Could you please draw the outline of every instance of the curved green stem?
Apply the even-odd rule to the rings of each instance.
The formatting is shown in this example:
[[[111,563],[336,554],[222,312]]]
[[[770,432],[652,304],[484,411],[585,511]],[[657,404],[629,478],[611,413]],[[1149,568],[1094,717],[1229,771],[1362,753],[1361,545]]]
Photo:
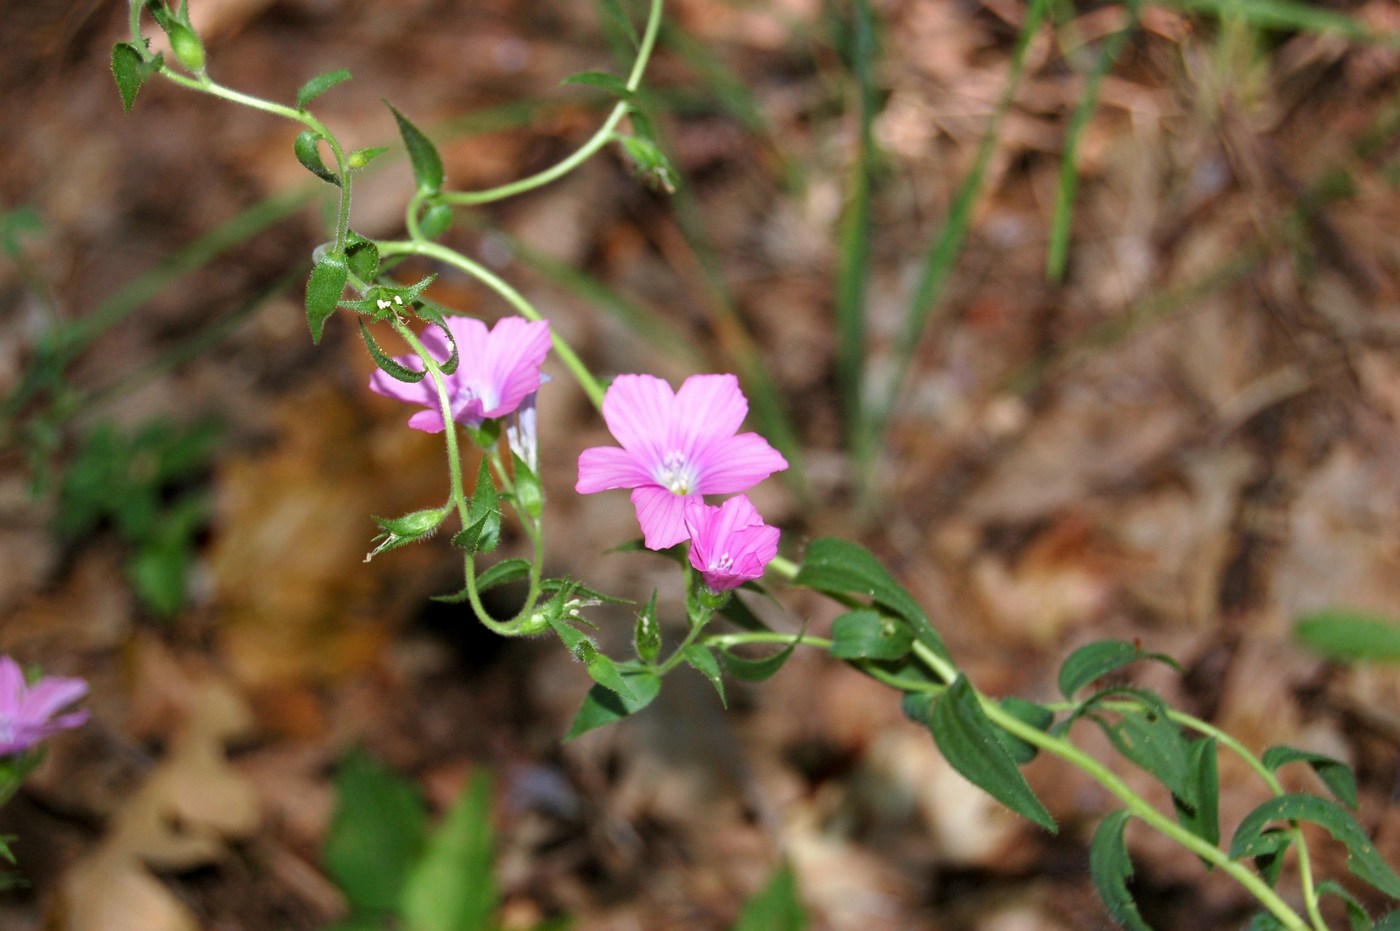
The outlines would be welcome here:
[[[751,644],[795,644],[799,646],[808,646],[829,650],[834,643],[830,639],[804,634],[790,634],[767,631],[717,634],[705,638],[705,645],[720,648]]]
[[[532,176],[487,190],[460,192],[444,192],[439,196],[443,202],[461,205],[475,205],[496,201],[540,187],[568,174],[609,143],[613,138],[617,127],[628,111],[630,104],[625,100],[617,103],[603,124],[580,148],[559,163]],[[654,48],[660,25],[663,0],[651,0],[647,21],[635,60],[625,86],[630,93],[637,90]]]
[[[452,249],[433,242],[415,240],[411,241],[389,241],[376,243],[382,257],[397,255],[419,255],[434,259],[459,270],[475,278],[492,289],[525,318],[536,321],[544,319],[537,310],[511,285],[485,267]],[[596,408],[601,410],[604,391],[600,383],[563,338],[552,329],[552,339],[554,350]]]

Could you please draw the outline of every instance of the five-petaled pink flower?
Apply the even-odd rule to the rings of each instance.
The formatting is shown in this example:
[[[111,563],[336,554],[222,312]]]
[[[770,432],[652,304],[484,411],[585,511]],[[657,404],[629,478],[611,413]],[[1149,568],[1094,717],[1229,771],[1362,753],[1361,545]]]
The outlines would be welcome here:
[[[84,696],[88,690],[88,684],[80,678],[42,677],[31,685],[27,684],[19,665],[9,656],[0,656],[0,757],[24,753],[48,737],[62,730],[79,726],[88,720],[88,711],[81,710],[54,717],[56,713]]]
[[[762,518],[744,494],[726,500],[720,507],[709,506],[697,501],[688,502],[684,511],[684,519],[691,541],[689,556],[691,565],[701,573],[707,586],[714,592],[728,591],[763,575],[766,566],[777,554],[779,529],[765,525]]]
[[[490,332],[479,319],[452,315],[445,320],[456,342],[460,358],[458,369],[445,377],[453,420],[476,427],[485,419],[501,418],[515,411],[541,384],[540,367],[551,346],[549,322],[528,321],[520,317],[503,317]],[[378,370],[370,378],[370,388],[377,393],[426,408],[409,417],[408,426],[431,433],[443,432],[444,426],[437,393],[430,377],[415,383],[401,382]],[[432,326],[420,337],[425,347],[439,363],[446,362],[451,352],[446,339]],[[396,363],[420,370],[422,363],[415,355],[395,357]]]
[[[707,495],[744,492],[773,473],[787,468],[787,461],[760,436],[753,433],[735,434],[747,413],[747,402],[734,375],[698,375],[688,378],[675,393],[665,381],[650,375],[625,374],[616,377],[604,397],[603,414],[607,427],[622,447],[593,447],[580,454],[577,492],[586,494],[611,489],[633,488],[631,497],[648,549],[665,549],[688,538],[683,516],[686,504]]]

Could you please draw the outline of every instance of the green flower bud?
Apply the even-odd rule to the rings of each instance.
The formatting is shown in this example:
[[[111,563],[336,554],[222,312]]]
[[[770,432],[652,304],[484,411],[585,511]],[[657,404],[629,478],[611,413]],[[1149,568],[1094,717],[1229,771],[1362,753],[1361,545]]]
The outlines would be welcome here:
[[[443,521],[451,507],[445,506],[437,509],[425,509],[398,517],[389,519],[374,517],[382,532],[372,539],[380,542],[365,558],[366,563],[380,553],[424,539],[432,535]]]
[[[201,71],[205,68],[206,57],[202,42],[193,30],[179,23],[172,23],[168,31],[172,49],[180,63],[191,71]]]

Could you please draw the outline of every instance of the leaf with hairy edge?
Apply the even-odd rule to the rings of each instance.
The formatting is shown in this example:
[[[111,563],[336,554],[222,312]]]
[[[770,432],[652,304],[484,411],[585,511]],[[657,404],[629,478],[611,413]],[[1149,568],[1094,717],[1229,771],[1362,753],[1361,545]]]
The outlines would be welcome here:
[[[361,281],[369,284],[373,283],[379,272],[380,258],[378,247],[374,242],[352,231],[347,238],[346,254],[349,270]]]
[[[727,709],[727,703],[721,670],[719,665],[710,649],[700,644],[690,644],[683,652],[682,656],[686,663],[699,672],[709,681],[719,695],[722,705]]]
[[[162,57],[158,54],[148,61],[137,47],[131,43],[121,42],[114,45],[111,58],[111,70],[120,95],[125,113],[130,112],[138,92],[151,75],[159,70]]]
[[[315,98],[335,86],[351,79],[351,72],[347,69],[338,69],[313,77],[301,86],[296,95],[296,102],[298,110],[305,110],[308,104]]]
[[[1282,828],[1270,827],[1263,831],[1255,844],[1251,855],[1257,871],[1270,888],[1275,886],[1281,873],[1285,854],[1293,842],[1292,834]]]
[[[1284,745],[1267,749],[1260,760],[1265,767],[1276,772],[1281,766],[1296,762],[1306,762],[1324,783],[1333,796],[1353,810],[1358,806],[1356,779],[1351,769],[1345,763],[1323,754],[1306,751]]]
[[[311,172],[321,179],[337,186],[341,185],[341,179],[325,165],[319,150],[319,142],[325,137],[321,134],[309,129],[299,134],[294,141],[294,152],[299,162]]]
[[[659,693],[662,680],[650,670],[638,671],[623,671],[622,676],[626,681],[631,693],[631,697],[624,697],[618,693],[601,685],[596,685],[591,688],[564,739],[571,740],[593,729],[613,723],[641,710],[651,703]]]
[[[335,311],[348,278],[348,269],[344,256],[328,252],[317,261],[308,280],[305,296],[305,309],[309,328],[314,344],[319,344],[322,337],[325,322]]]
[[[1230,850],[1230,857],[1254,856],[1264,834],[1264,828],[1272,822],[1282,820],[1304,820],[1321,825],[1348,850],[1348,867],[1354,875],[1394,898],[1400,898],[1400,877],[1380,855],[1362,828],[1344,808],[1325,798],[1309,795],[1291,794],[1272,799],[1260,805],[1245,817],[1235,833]]]
[[[1344,903],[1352,931],[1374,931],[1377,926],[1373,924],[1365,908],[1349,891],[1334,880],[1325,880],[1317,884],[1316,890],[1319,896],[1324,895],[1331,895],[1340,899]]]
[[[872,609],[860,609],[840,616],[833,622],[831,654],[842,659],[898,660],[908,654],[911,647],[912,635],[907,626]]]
[[[479,767],[429,840],[423,855],[410,869],[401,897],[400,910],[406,926],[419,931],[465,931],[490,927],[499,902],[499,894],[494,876],[494,835],[491,816],[491,781],[489,773]]]
[[[1214,737],[1196,739],[1190,743],[1187,759],[1185,789],[1185,796],[1173,794],[1173,802],[1180,824],[1212,845],[1217,845],[1220,839],[1218,754],[1217,743]]]
[[[425,135],[386,100],[385,104],[391,111],[395,118],[402,138],[409,155],[414,176],[420,190],[430,193],[436,193],[441,190],[444,179],[444,170],[440,155],[431,140]]]
[[[946,646],[916,601],[890,574],[871,552],[858,544],[838,538],[818,538],[808,546],[794,583],[830,594],[853,594],[870,598],[877,604],[889,610],[909,624],[917,640],[944,660],[951,662]]]
[[[1066,698],[1073,699],[1074,694],[1094,680],[1138,660],[1151,659],[1170,665],[1179,672],[1181,668],[1177,662],[1165,654],[1144,652],[1135,644],[1122,641],[1099,641],[1080,648],[1070,655],[1061,666],[1059,677],[1059,687]]]
[[[1176,796],[1190,800],[1187,771],[1187,744],[1178,727],[1166,715],[1151,711],[1123,711],[1115,721],[1094,712],[1088,715],[1103,731],[1126,759],[1155,776]]]
[[[473,553],[490,553],[499,544],[501,528],[501,514],[498,494],[489,467],[487,458],[483,457],[478,473],[476,486],[468,505],[467,526],[452,538],[452,544]]]
[[[656,615],[656,602],[657,594],[654,588],[649,600],[642,610],[638,613],[634,633],[634,647],[636,654],[641,661],[648,664],[654,663],[658,656],[662,645],[661,631]]]
[[[1113,919],[1129,931],[1153,931],[1142,918],[1127,884],[1134,872],[1124,839],[1124,832],[1131,815],[1127,810],[1118,810],[1105,817],[1096,830],[1091,844],[1090,857],[1091,874],[1098,893]]]
[[[961,674],[933,706],[929,714],[928,723],[938,747],[948,761],[958,772],[1012,810],[1053,833],[1058,833],[1056,823],[1028,785],[1002,740],[1002,731],[992,723],[980,706],[977,694]]]
[[[1025,723],[1041,731],[1047,731],[1053,721],[1055,715],[1048,709],[1035,703],[1012,696],[1008,696],[1000,700],[999,705],[1010,714]],[[1018,765],[1023,765],[1031,761],[1038,753],[1037,747],[1002,729],[1000,736],[1012,757]]]
[[[530,571],[530,564],[527,560],[516,558],[508,558],[494,565],[477,577],[476,588],[479,593],[494,587],[527,578]],[[469,600],[469,590],[464,586],[461,590],[453,594],[432,596],[431,600],[444,603],[462,603]]]
[[[416,316],[440,330],[448,342],[450,348],[449,359],[439,364],[439,370],[445,375],[451,375],[455,373],[460,363],[460,356],[453,332],[447,325],[445,318],[436,308],[423,304],[421,305],[410,303]]]
[[[392,377],[397,380],[409,383],[421,382],[426,375],[426,370],[416,370],[410,369],[400,364],[382,350],[374,339],[363,319],[358,321],[363,341],[368,351],[378,367]]]
[[[793,654],[797,644],[797,638],[790,642],[779,652],[767,657],[755,658],[746,657],[735,654],[732,647],[725,647],[720,650],[719,659],[726,673],[739,680],[749,682],[759,682],[767,680],[777,673]]]

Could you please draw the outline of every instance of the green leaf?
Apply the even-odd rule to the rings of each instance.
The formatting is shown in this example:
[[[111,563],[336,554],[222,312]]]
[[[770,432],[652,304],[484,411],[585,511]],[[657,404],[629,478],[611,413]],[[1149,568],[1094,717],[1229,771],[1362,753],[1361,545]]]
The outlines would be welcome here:
[[[160,69],[161,58],[159,53],[149,62],[136,46],[130,43],[123,42],[114,44],[111,60],[111,70],[120,95],[125,112],[130,112],[139,91],[149,77]]]
[[[585,640],[580,645],[578,652],[588,674],[596,683],[615,693],[625,703],[636,698],[623,674],[611,658],[598,651],[591,641]]]
[[[1293,628],[1293,637],[1309,649],[1328,657],[1351,662],[1364,661],[1400,662],[1400,625],[1391,619],[1345,610],[1332,610],[1306,615]]]
[[[427,304],[408,303],[415,315],[439,329],[448,343],[450,350],[449,358],[443,362],[439,363],[439,369],[445,375],[451,375],[456,372],[460,362],[460,355],[453,331],[447,325],[444,316],[434,307]]]
[[[429,841],[422,856],[409,872],[404,885],[400,909],[406,925],[416,931],[479,931],[490,927],[499,899],[493,874],[494,836],[491,819],[491,778],[486,770],[478,768]]]
[[[675,194],[676,172],[670,161],[657,144],[650,138],[640,135],[619,136],[618,140],[633,166],[635,173],[641,176],[654,188],[664,191],[669,194]]]
[[[759,658],[747,657],[735,654],[732,647],[722,648],[719,655],[720,662],[727,674],[742,681],[751,682],[759,682],[767,680],[777,673],[794,653],[797,643],[796,636],[787,646],[773,655]]]
[[[1372,931],[1400,931],[1400,911],[1393,911],[1380,918],[1373,926]]]
[[[1365,908],[1349,891],[1334,880],[1325,880],[1317,884],[1316,890],[1319,896],[1324,895],[1331,895],[1341,899],[1345,906],[1352,931],[1374,931],[1374,926]]]
[[[808,917],[799,897],[795,874],[788,863],[784,863],[770,878],[763,888],[746,902],[734,926],[732,931],[807,931]]]
[[[655,662],[661,649],[662,641],[660,627],[656,615],[656,591],[653,590],[651,597],[643,609],[638,613],[634,633],[634,648],[637,656],[643,663],[650,664]]]
[[[358,322],[362,338],[371,356],[378,367],[391,377],[397,380],[409,383],[421,382],[426,375],[426,370],[416,370],[410,369],[400,364],[382,350],[372,336],[362,317]]]
[[[300,133],[294,141],[294,152],[299,162],[311,172],[321,179],[337,186],[341,186],[341,179],[324,164],[319,149],[319,142],[325,137],[316,131],[308,129]]]
[[[531,567],[530,561],[518,558],[508,558],[490,567],[477,578],[477,590],[483,592],[493,587],[528,578]]]
[[[337,69],[312,78],[302,85],[297,92],[296,97],[297,110],[304,110],[311,101],[336,85],[351,80],[353,74],[347,69]]]
[[[439,238],[450,229],[454,219],[454,213],[451,205],[444,203],[430,205],[419,220],[419,231],[424,238],[431,240]]]
[[[842,659],[861,659],[894,660],[902,658],[909,653],[913,637],[908,627],[872,609],[860,609],[840,616],[833,622],[831,654]]]
[[[928,723],[938,747],[948,761],[958,772],[1012,810],[1053,833],[1057,833],[1056,823],[1032,791],[1003,742],[1003,732],[992,723],[980,706],[977,694],[961,674],[933,706],[929,714]]]
[[[388,102],[384,101],[394,115],[402,138],[409,155],[414,176],[420,190],[429,193],[435,193],[441,190],[444,179],[444,170],[440,155],[432,142],[415,126]]]
[[[634,47],[640,46],[640,40],[634,26],[622,6],[620,0],[598,0],[598,5],[605,18],[609,21],[629,39]]]
[[[1272,799],[1260,805],[1243,819],[1232,840],[1229,856],[1236,858],[1254,855],[1266,825],[1278,820],[1303,820],[1321,825],[1338,841],[1345,845],[1349,854],[1347,864],[1353,874],[1393,898],[1400,898],[1400,878],[1378,853],[1374,845],[1354,819],[1346,810],[1328,799],[1311,795],[1291,794]]]
[[[577,85],[593,87],[601,89],[614,96],[624,100],[629,99],[633,92],[629,90],[624,79],[613,73],[593,70],[574,74],[564,79],[560,84],[567,85]]]
[[[1334,797],[1352,809],[1356,809],[1358,802],[1356,779],[1350,767],[1338,760],[1323,754],[1310,752],[1283,745],[1267,749],[1260,760],[1270,771],[1276,771],[1282,766],[1294,762],[1305,762],[1309,764]]]
[[[718,609],[718,613],[735,624],[742,629],[755,632],[766,632],[772,629],[760,618],[751,609],[739,596],[738,591],[734,591],[731,598]],[[751,583],[747,583],[741,588],[749,590]],[[752,589],[758,590],[755,584]]]
[[[854,594],[871,598],[876,605],[884,607],[909,624],[917,640],[944,660],[951,662],[946,646],[920,607],[907,590],[900,586],[869,550],[853,542],[838,538],[820,538],[809,544],[794,583],[830,594]]]
[[[1220,834],[1218,803],[1219,793],[1218,752],[1215,737],[1196,739],[1190,743],[1186,764],[1185,795],[1173,795],[1173,802],[1180,824],[1212,845],[1218,845]]]
[[[328,252],[317,261],[308,280],[305,297],[305,308],[308,324],[314,344],[319,344],[322,337],[325,322],[335,311],[348,278],[348,268],[344,256]]]
[[[487,458],[483,456],[478,473],[476,486],[468,507],[467,526],[452,538],[453,545],[464,549],[473,554],[480,552],[489,553],[499,544],[501,528],[501,514],[498,495],[489,467]]]
[[[346,255],[348,268],[359,280],[371,285],[379,273],[380,257],[377,245],[372,241],[352,232],[347,241]]]
[[[1123,711],[1115,721],[1094,712],[1088,715],[1103,731],[1126,759],[1155,776],[1177,797],[1189,800],[1187,745],[1179,727],[1162,713],[1148,708],[1141,711]]]
[[[513,448],[511,454],[513,466],[514,482],[513,499],[517,508],[534,519],[539,520],[543,514],[544,498],[543,491],[539,480],[535,473]]]
[[[567,742],[591,730],[613,723],[641,710],[651,703],[660,692],[661,680],[652,670],[626,671],[622,673],[631,693],[631,698],[625,698],[612,690],[600,685],[594,685],[587,694],[565,737]]]
[[[1181,666],[1168,656],[1158,653],[1144,653],[1137,644],[1111,640],[1091,643],[1075,651],[1062,664],[1059,675],[1059,687],[1066,698],[1072,699],[1075,693],[1094,680],[1140,659],[1153,659],[1171,666],[1179,671]]]
[[[336,809],[323,848],[323,861],[328,875],[338,884],[356,912],[386,913],[397,909],[408,870],[417,859],[425,841],[425,808],[415,788],[360,751],[353,752],[342,764],[336,779]]]
[[[1035,703],[1009,695],[997,703],[1005,710],[1019,720],[1041,731],[1046,731],[1054,720],[1054,714],[1048,709]],[[1008,751],[1019,766],[1031,761],[1038,753],[1038,748],[1003,730],[1000,736]]]
[[[1285,927],[1281,921],[1271,913],[1266,911],[1258,913],[1253,916],[1245,931],[1286,931]]]
[[[1129,931],[1152,931],[1141,916],[1127,884],[1133,873],[1133,867],[1126,848],[1124,832],[1131,815],[1127,810],[1118,810],[1106,816],[1096,830],[1091,844],[1090,859],[1091,874],[1098,893],[1113,919]]]
[[[1288,831],[1278,827],[1271,827],[1264,830],[1254,847],[1251,856],[1261,877],[1271,888],[1275,886],[1281,873],[1284,860],[1284,855],[1293,842],[1293,837]]]
[[[720,697],[723,706],[727,708],[727,699],[725,693],[721,669],[713,654],[709,648],[700,644],[691,644],[685,648],[682,654],[684,661],[708,679]]]
[[[174,617],[185,605],[192,555],[189,536],[162,536],[141,544],[129,565],[129,572],[133,588],[143,605],[157,616],[167,619]]]

